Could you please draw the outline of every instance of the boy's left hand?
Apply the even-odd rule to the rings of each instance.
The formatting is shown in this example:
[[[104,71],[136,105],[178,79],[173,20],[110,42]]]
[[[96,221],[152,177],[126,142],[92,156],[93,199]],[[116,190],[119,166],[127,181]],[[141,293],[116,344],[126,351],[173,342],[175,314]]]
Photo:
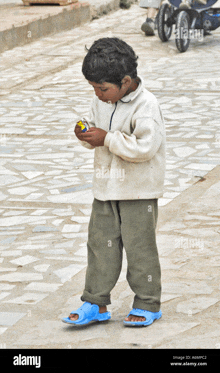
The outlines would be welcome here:
[[[105,137],[107,133],[105,130],[99,128],[93,127],[92,126],[89,130],[84,133],[81,133],[80,136],[80,140],[88,142],[91,146],[97,147],[100,146],[104,146],[104,143]]]

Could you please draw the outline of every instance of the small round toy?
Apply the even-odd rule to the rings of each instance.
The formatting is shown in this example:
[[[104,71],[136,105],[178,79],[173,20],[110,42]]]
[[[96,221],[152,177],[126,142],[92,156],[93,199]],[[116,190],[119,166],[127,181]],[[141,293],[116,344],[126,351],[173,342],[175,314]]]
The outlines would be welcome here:
[[[77,126],[78,124],[81,128],[82,132],[86,132],[88,128],[88,125],[86,121],[84,120],[80,120],[77,122]]]

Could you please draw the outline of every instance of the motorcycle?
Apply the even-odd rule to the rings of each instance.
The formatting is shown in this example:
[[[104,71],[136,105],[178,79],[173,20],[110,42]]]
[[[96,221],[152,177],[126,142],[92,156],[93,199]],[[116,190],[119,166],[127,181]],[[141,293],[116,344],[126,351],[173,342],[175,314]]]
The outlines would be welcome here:
[[[182,9],[180,6],[182,0],[168,0],[168,2],[162,4],[159,10],[157,22],[158,34],[162,42],[168,41],[172,33],[173,25],[175,25],[175,40],[177,49],[181,52],[185,52],[188,48],[192,38],[202,37],[211,31],[217,29],[220,25],[220,7],[212,7],[218,0],[208,0],[206,6],[195,1],[197,0],[192,0],[190,9]]]

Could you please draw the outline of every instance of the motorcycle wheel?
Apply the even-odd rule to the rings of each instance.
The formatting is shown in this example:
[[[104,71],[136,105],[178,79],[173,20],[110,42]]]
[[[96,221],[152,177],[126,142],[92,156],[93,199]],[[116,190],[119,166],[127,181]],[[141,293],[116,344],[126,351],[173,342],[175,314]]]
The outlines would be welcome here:
[[[185,52],[188,49],[190,41],[190,19],[189,15],[186,11],[182,11],[178,14],[176,22],[176,34],[175,38],[176,44],[177,49],[181,52]]]
[[[158,35],[162,42],[164,42],[168,41],[172,33],[172,23],[169,27],[167,24],[167,21],[171,14],[171,10],[169,5],[167,4],[162,4],[162,6],[160,8],[158,16]]]

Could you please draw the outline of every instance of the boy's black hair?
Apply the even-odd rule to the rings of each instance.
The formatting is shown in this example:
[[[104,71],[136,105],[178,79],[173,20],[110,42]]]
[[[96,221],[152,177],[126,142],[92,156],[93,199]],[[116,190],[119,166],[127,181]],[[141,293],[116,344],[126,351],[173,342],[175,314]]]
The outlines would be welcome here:
[[[118,38],[114,37],[112,38],[102,38],[94,42],[84,59],[82,69],[83,74],[87,80],[97,83],[109,82],[115,84],[121,88],[122,83],[121,82],[123,78],[127,75],[133,78],[137,78],[137,62],[136,62],[138,58],[132,48],[125,42]]]

